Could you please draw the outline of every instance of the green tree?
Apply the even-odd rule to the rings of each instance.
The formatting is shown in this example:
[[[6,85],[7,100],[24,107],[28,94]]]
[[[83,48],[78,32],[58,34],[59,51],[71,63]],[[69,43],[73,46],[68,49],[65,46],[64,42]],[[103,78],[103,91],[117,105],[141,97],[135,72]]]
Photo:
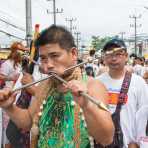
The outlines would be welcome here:
[[[107,35],[107,37],[93,36],[92,35],[91,47],[96,50],[98,50],[102,49],[106,42],[113,38],[118,37],[116,36],[112,37],[108,37]]]

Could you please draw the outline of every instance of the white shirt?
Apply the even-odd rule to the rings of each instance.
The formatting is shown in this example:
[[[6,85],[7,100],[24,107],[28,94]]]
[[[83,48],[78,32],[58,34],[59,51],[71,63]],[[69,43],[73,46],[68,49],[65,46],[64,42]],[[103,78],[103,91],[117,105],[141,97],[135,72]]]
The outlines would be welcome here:
[[[134,73],[140,76],[143,76],[144,67],[142,65],[136,64],[133,68]]]
[[[9,59],[7,60],[3,63],[2,64],[0,68],[0,73],[4,75],[9,77],[10,75],[10,77],[15,75],[19,73],[20,73],[21,69],[21,65],[20,64],[14,68],[14,61],[13,61]],[[6,87],[13,87],[14,83],[13,81],[5,81],[6,85]]]
[[[144,106],[146,107],[141,107],[137,113],[136,114],[136,123],[135,125],[136,129],[135,127],[137,138],[136,136],[137,140],[138,145],[139,143],[140,148],[148,148],[148,135],[146,135],[146,130],[148,119],[148,106]]]
[[[137,112],[140,108],[145,106],[148,105],[148,93],[147,86],[144,80],[140,77],[134,74],[132,74],[132,76],[130,86],[128,91],[127,100],[126,104],[122,106],[121,112],[120,115],[120,121],[123,134],[124,148],[127,148],[129,143],[133,142],[137,142],[136,141],[137,134],[135,130],[136,114]],[[116,102],[121,89],[122,84],[124,77],[118,80],[112,79],[107,72],[105,73],[96,78],[99,79],[105,85],[109,93],[110,98],[109,99],[109,108],[112,114],[115,111],[116,107]]]
[[[95,76],[97,76],[99,71],[99,67],[95,64],[93,63],[87,63],[85,67],[90,67],[88,66],[92,67],[94,72]]]

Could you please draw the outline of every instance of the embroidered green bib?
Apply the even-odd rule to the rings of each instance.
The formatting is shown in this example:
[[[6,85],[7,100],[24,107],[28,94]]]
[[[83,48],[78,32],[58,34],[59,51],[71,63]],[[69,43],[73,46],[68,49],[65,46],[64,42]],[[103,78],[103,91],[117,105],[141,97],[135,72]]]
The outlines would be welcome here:
[[[38,148],[85,148],[89,148],[90,146],[89,142],[89,138],[87,130],[85,126],[85,122],[82,118],[81,112],[76,112],[75,110],[78,105],[74,105],[72,99],[73,101],[73,95],[69,92],[67,92],[64,96],[62,93],[58,93],[54,92],[53,95],[48,97],[47,102],[44,106],[43,112],[41,117],[39,123],[40,134],[38,142]],[[79,119],[74,119],[77,118]]]

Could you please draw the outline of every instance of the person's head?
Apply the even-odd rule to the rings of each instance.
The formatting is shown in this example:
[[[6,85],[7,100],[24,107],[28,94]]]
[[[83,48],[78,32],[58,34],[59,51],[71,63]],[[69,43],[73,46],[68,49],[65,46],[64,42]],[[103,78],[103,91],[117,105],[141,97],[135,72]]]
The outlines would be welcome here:
[[[116,71],[124,69],[125,63],[126,63],[128,58],[127,49],[125,44],[124,41],[123,41],[119,39],[113,39],[109,41],[108,41],[105,45],[103,49],[104,56],[104,60],[106,64],[107,66],[108,64],[109,69],[112,70],[116,70]]]
[[[22,58],[21,57],[21,53],[24,48],[25,48],[23,44],[20,42],[15,42],[11,45],[10,49],[11,51],[9,57],[8,55],[8,59],[10,59],[14,61],[14,66],[15,66],[20,63],[21,63]]]
[[[77,62],[77,64],[83,63],[83,60],[82,59],[78,59]],[[84,65],[82,65],[80,67],[82,71],[84,69]]]
[[[63,74],[63,73],[65,69],[74,65],[77,64],[77,51],[72,34],[65,28],[61,26],[57,26],[53,25],[43,31],[41,33],[37,39],[36,40],[35,45],[39,50],[39,54],[43,71],[45,72],[43,73],[47,73],[50,71],[54,71],[59,74]]]
[[[89,54],[92,58],[95,54],[95,50],[93,49],[89,51]]]
[[[93,67],[89,66],[88,65],[85,69],[87,75],[90,76],[94,77],[94,74]]]
[[[137,56],[135,59],[135,64],[143,65],[143,61],[142,57]]]

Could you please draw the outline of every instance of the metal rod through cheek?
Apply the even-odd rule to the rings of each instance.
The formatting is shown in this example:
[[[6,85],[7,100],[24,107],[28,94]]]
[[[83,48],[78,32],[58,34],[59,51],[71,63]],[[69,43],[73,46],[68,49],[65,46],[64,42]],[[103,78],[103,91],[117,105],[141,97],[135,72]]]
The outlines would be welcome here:
[[[52,77],[52,75],[50,75],[44,78],[42,78],[38,80],[27,84],[19,87],[13,90],[12,89],[12,93],[20,90],[31,86],[38,83],[48,79]],[[66,69],[64,72],[64,73],[75,68],[85,64],[89,62],[88,61],[84,61],[86,62],[83,62],[79,64],[78,64]],[[35,64],[36,64],[36,63],[35,62]]]

